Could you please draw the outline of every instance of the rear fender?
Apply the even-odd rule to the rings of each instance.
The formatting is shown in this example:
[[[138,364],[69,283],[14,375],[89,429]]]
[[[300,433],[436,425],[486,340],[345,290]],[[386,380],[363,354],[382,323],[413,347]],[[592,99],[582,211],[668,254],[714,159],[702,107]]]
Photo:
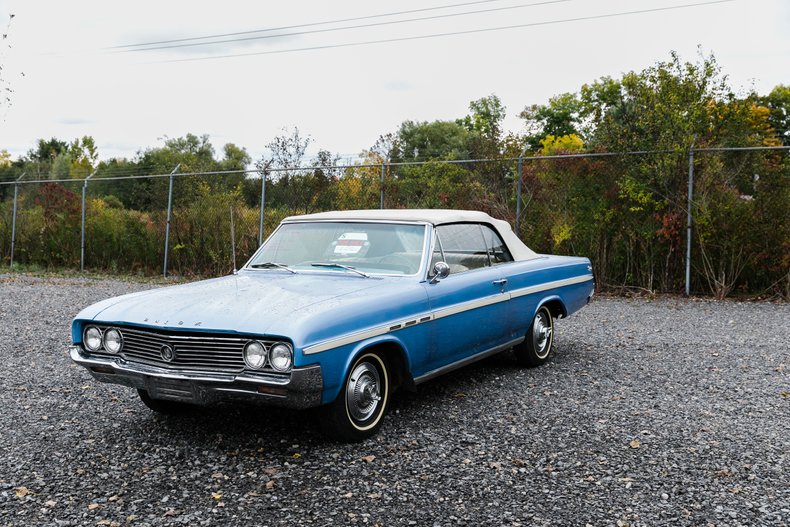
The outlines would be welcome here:
[[[564,318],[568,316],[567,309],[564,302],[560,296],[555,294],[544,298],[539,302],[533,315],[533,318],[543,306],[547,306],[553,318]]]

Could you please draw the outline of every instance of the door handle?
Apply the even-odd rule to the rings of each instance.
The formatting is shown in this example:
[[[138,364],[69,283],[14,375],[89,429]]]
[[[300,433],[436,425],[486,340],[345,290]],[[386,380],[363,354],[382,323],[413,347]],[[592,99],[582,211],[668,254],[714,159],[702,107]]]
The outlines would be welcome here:
[[[494,285],[498,285],[503,286],[508,282],[508,280],[503,278],[504,279],[499,279],[492,282]]]

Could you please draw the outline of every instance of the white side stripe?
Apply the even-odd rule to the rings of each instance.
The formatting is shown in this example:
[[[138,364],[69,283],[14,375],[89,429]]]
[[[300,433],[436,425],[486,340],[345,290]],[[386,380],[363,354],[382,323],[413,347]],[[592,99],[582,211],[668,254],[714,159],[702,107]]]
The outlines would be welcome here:
[[[508,301],[510,298],[507,293],[499,293],[499,294],[471,301],[463,302],[452,306],[437,310],[432,313],[434,318],[437,319],[468,311],[501,302]]]
[[[511,291],[510,294],[511,298],[514,298],[551,289],[585,282],[593,280],[593,275],[589,274],[545,283],[527,287]]]
[[[352,333],[342,337],[331,339],[315,345],[309,346],[303,349],[303,353],[306,355],[322,352],[327,350],[385,334],[389,331],[389,325],[385,326],[381,326],[368,330]]]

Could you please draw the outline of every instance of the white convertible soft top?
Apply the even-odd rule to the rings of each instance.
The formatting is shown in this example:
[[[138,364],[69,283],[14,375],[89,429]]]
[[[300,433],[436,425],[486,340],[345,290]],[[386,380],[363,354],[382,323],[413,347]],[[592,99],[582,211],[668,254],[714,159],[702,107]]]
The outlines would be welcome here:
[[[442,209],[372,209],[364,210],[336,211],[286,217],[283,222],[293,222],[317,220],[350,221],[401,221],[429,223],[433,225],[464,222],[487,223],[496,229],[509,249],[514,259],[518,261],[533,259],[539,256],[527,247],[513,232],[507,222],[493,218],[485,213],[477,211]]]

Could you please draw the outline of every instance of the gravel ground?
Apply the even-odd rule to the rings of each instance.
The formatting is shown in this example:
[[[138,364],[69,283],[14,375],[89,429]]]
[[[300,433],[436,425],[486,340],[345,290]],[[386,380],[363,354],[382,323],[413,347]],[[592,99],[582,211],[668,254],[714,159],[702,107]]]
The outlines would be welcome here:
[[[212,410],[182,418],[163,418],[148,411],[130,388],[99,384],[67,358],[70,319],[84,306],[107,297],[152,286],[83,279],[49,279],[0,275],[0,360],[7,372],[0,380],[0,525],[456,525],[718,525],[790,525],[790,304],[599,298],[573,317],[558,322],[557,353],[549,364],[533,370],[519,370],[511,353],[505,353],[420,386],[417,394],[398,394],[379,436],[359,445],[329,443],[319,433],[310,413],[251,408]]]

